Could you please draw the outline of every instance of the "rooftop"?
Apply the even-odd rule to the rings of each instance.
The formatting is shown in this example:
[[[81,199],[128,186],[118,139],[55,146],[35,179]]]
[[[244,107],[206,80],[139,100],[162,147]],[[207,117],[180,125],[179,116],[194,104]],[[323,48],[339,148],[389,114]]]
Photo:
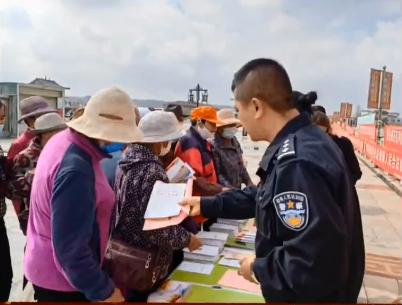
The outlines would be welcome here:
[[[50,79],[44,78],[36,78],[32,81],[27,84],[45,88],[56,89],[70,89],[70,88],[59,85],[56,81]]]

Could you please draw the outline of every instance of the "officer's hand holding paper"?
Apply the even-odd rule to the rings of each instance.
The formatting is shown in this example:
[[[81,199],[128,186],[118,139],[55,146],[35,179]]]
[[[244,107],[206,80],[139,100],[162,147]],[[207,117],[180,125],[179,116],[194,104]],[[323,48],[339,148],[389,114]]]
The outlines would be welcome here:
[[[178,204],[180,205],[184,208],[188,208],[189,210],[189,215],[192,216],[197,216],[201,214],[200,207],[201,201],[201,197],[188,197],[190,198],[185,198]]]

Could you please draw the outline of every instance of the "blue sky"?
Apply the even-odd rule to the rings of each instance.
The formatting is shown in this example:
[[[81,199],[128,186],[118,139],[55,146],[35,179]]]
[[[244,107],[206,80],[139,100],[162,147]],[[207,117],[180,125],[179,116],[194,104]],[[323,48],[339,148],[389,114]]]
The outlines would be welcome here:
[[[69,95],[88,95],[105,86],[118,85],[125,89],[134,97],[173,100],[186,98],[188,89],[198,83],[209,89],[211,102],[231,104],[230,84],[233,74],[246,61],[258,57],[271,57],[281,62],[289,72],[294,89],[301,91],[318,90],[319,102],[332,111],[338,109],[340,101],[349,101],[364,108],[367,102],[369,75],[370,68],[380,68],[385,64],[394,74],[392,110],[402,111],[402,0],[321,1],[309,0],[106,0],[75,0],[71,1],[51,0],[42,0],[40,7],[35,1],[25,0],[14,1],[0,0],[0,81],[29,81],[37,77],[47,76],[70,88]]]

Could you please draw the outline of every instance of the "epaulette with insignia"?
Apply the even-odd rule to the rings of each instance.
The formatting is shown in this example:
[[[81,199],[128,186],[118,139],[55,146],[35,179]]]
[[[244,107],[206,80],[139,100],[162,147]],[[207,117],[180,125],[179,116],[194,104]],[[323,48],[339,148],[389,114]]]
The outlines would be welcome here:
[[[279,150],[277,157],[278,160],[280,160],[284,158],[296,155],[295,146],[295,135],[293,134],[291,135],[289,135],[283,143],[280,149]]]

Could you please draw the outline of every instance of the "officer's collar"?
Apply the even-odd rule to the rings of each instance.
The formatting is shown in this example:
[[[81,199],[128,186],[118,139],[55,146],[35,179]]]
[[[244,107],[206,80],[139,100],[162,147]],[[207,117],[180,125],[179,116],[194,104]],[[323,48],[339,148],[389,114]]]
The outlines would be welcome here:
[[[301,113],[301,114],[289,121],[279,132],[266,150],[262,159],[259,165],[261,170],[267,171],[270,162],[280,147],[285,138],[294,133],[303,127],[312,123],[309,116],[307,113]]]

